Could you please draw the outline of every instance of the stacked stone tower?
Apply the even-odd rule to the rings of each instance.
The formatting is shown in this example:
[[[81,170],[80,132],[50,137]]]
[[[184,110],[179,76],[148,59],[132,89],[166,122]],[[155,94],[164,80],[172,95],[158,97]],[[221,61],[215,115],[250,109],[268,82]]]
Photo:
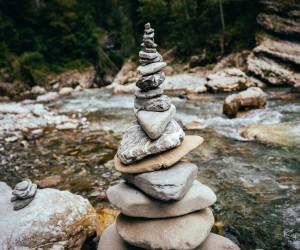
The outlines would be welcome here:
[[[156,49],[157,46],[154,41],[154,30],[147,22],[143,38],[142,49],[139,53],[141,66],[136,70],[143,75],[136,84],[141,89],[135,93],[134,108],[134,113],[137,120],[127,129],[114,160],[115,168],[122,173],[122,177],[126,181],[108,189],[107,194],[109,201],[121,211],[115,222],[105,231],[101,237],[98,250],[114,250],[159,249],[167,250],[204,249],[239,249],[235,244],[223,237],[210,233],[215,220],[209,207],[217,200],[214,192],[208,187],[195,180],[197,173],[197,165],[180,160],[191,151],[201,145],[203,139],[199,136],[186,136],[174,118],[176,110],[169,97],[163,94],[163,90],[159,87],[163,82],[165,78],[164,74],[161,70],[166,64]]]

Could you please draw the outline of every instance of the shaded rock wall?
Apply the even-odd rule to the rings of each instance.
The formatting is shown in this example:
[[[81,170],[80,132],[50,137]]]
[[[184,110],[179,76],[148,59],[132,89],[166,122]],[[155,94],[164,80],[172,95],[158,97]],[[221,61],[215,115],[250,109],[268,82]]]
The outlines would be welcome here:
[[[249,72],[259,79],[272,85],[291,85],[299,90],[300,88],[300,2],[296,0],[259,0],[263,7],[263,11],[258,15],[257,20],[263,31],[263,33],[259,35],[258,40],[260,40],[259,44],[253,51],[248,58],[248,68]]]

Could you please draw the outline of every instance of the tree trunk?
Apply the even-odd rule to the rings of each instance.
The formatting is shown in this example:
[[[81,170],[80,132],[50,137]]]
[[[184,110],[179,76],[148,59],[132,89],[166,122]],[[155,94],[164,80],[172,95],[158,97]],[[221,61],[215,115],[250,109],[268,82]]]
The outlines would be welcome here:
[[[223,8],[222,0],[219,0],[220,16],[222,27],[222,32],[220,40],[221,54],[223,55],[225,51],[225,36],[226,30],[224,17]]]

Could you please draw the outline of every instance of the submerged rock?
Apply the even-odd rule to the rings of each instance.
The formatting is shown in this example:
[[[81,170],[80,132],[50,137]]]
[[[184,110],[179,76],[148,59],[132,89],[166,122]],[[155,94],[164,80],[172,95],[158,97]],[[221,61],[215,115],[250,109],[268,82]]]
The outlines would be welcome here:
[[[266,96],[265,94],[260,88],[256,87],[251,87],[246,90],[241,92],[237,94],[233,94],[227,97],[224,102],[223,107],[223,114],[230,118],[235,118],[240,110],[243,110],[248,108],[250,109],[257,108],[261,108],[265,106],[266,104]]]
[[[241,136],[251,140],[255,140],[259,141],[263,143],[270,144],[285,146],[300,146],[300,123],[281,123],[279,124],[260,124],[250,125],[243,127],[239,129],[239,133]]]
[[[0,249],[81,249],[83,243],[87,235],[95,231],[95,218],[96,214],[94,209],[87,200],[77,195],[72,194],[67,191],[61,191],[53,189],[47,189],[39,190],[30,204],[21,210],[15,211],[13,209],[14,204],[10,202],[11,194],[11,188],[4,183],[0,181],[0,218],[1,222],[0,233]]]

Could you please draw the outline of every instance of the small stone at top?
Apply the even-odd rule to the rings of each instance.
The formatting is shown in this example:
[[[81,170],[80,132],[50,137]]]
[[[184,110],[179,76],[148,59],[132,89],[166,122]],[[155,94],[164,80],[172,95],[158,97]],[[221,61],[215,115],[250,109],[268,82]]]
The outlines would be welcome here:
[[[145,24],[145,29],[150,29],[151,27],[150,23],[149,22]]]

